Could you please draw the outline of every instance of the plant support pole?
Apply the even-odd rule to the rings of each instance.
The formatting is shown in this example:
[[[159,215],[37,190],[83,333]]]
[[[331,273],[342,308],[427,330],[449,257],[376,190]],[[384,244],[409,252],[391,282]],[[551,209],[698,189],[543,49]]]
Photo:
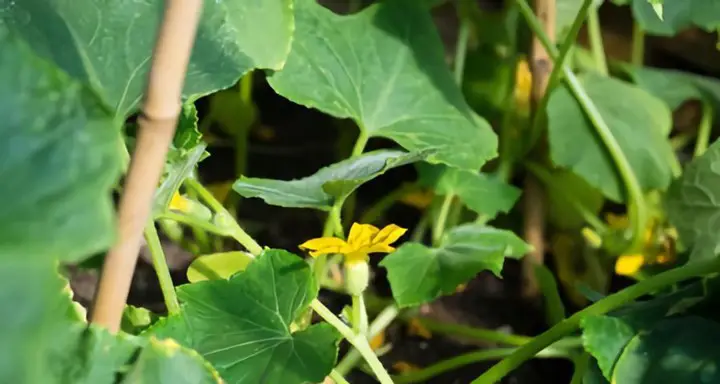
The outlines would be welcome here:
[[[203,4],[201,0],[167,0],[161,25],[159,29],[151,63],[142,112],[138,120],[139,127],[136,147],[131,160],[119,207],[117,240],[106,256],[98,289],[95,298],[91,318],[91,322],[105,327],[112,333],[119,331],[122,314],[127,298],[142,239],[144,229],[149,219],[153,197],[165,163],[167,152],[174,135],[179,114],[181,110],[181,96],[183,84]]]
[[[524,284],[523,293],[530,298],[538,295],[539,291],[539,286],[534,274],[535,266],[544,264],[545,242],[545,192],[540,182],[532,175],[528,174],[525,178],[525,196],[523,200],[524,224],[524,238],[533,248],[523,261],[523,276]],[[547,91],[550,78],[553,68],[553,61],[550,55],[537,36],[533,36],[530,65],[532,76],[532,83],[531,98],[534,115],[545,113],[537,107],[542,106],[542,101]],[[545,33],[554,44],[556,19],[556,0],[535,0],[535,12]]]

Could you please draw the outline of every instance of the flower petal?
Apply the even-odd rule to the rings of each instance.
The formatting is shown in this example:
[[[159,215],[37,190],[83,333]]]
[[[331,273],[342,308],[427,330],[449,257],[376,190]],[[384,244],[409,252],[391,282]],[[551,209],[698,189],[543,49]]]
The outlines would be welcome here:
[[[391,246],[384,244],[374,244],[362,250],[368,254],[375,253],[390,253],[396,250],[395,249],[395,248]]]
[[[645,257],[641,254],[629,254],[627,255],[623,255],[618,258],[615,265],[615,272],[619,275],[627,276],[631,276],[635,274],[642,266],[645,262]]]
[[[382,244],[389,245],[396,241],[407,232],[407,229],[398,226],[394,224],[386,225],[380,232],[376,234],[372,240],[373,245],[378,244]]]
[[[342,251],[347,248],[347,244],[344,240],[334,237],[323,237],[309,240],[298,246],[302,249],[311,251],[310,254],[313,257],[324,254],[339,253],[343,253]]]
[[[344,261],[347,264],[352,264],[362,262],[367,262],[369,261],[369,257],[367,253],[366,252],[362,252],[356,251],[357,252],[352,252],[345,254]]]
[[[370,224],[364,224],[354,223],[351,228],[349,234],[347,242],[352,248],[358,249],[362,247],[366,247],[370,245],[373,238],[380,230],[376,227]]]

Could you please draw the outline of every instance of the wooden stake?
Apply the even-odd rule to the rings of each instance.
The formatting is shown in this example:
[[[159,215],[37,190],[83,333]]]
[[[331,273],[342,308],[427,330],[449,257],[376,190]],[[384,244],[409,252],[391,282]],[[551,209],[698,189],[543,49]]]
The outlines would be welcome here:
[[[95,298],[91,318],[92,323],[103,326],[113,333],[119,330],[122,314],[127,298],[142,239],[143,229],[147,225],[156,188],[164,166],[168,149],[173,138],[181,106],[181,94],[202,8],[202,0],[167,0],[152,59],[142,112],[138,122],[139,127],[136,147],[131,161],[119,207],[117,242],[107,255],[104,263],[100,282]]]
[[[527,175],[525,179],[525,197],[523,201],[524,215],[524,238],[535,249],[523,260],[524,290],[525,297],[536,297],[539,292],[539,287],[534,274],[535,265],[544,263],[545,243],[545,194],[541,184],[531,175]],[[534,113],[543,113],[536,109],[547,89],[549,79],[553,66],[553,61],[537,37],[533,37],[530,65],[532,75],[532,86],[531,97]],[[542,25],[545,32],[553,42],[555,41],[556,9],[556,0],[535,0],[535,12]],[[542,148],[542,141],[539,147]]]

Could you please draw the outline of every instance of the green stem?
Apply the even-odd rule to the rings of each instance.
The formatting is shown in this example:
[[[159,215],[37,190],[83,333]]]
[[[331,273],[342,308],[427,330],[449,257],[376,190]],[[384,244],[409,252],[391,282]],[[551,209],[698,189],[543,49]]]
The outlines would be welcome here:
[[[525,162],[525,168],[529,171],[543,183],[545,187],[551,190],[557,195],[562,197],[562,200],[570,204],[597,233],[602,234],[607,233],[607,226],[593,213],[586,208],[583,204],[562,188],[560,188],[552,182],[552,176],[548,170],[541,166],[532,162]]]
[[[363,335],[356,334],[341,320],[336,316],[323,304],[316,299],[310,304],[314,311],[328,323],[337,329],[338,332],[351,344],[356,348],[370,367],[378,380],[382,384],[393,384],[393,380],[387,372],[380,361],[371,348],[366,337]]]
[[[454,196],[452,193],[448,193],[444,198],[437,218],[434,224],[432,234],[433,240],[433,244],[436,245],[438,244],[445,230],[445,227],[449,212]]]
[[[412,318],[419,322],[419,324],[428,329],[430,332],[441,333],[445,335],[470,338],[485,342],[493,342],[513,346],[521,346],[531,341],[532,337],[510,334],[495,330],[479,328],[449,323],[440,322],[426,318],[410,317],[410,316],[402,318],[405,320]]]
[[[606,77],[608,74],[607,62],[605,54],[601,28],[598,13],[598,7],[595,7],[590,11],[587,22],[589,38],[592,52],[595,61],[596,69]]]
[[[590,356],[587,352],[583,352],[578,356],[574,360],[574,370],[572,378],[570,384],[583,384],[585,375],[589,366],[590,360]]]
[[[367,144],[369,137],[364,127],[360,126],[360,132],[353,148],[351,155],[351,157],[355,157],[360,156],[363,152]]]
[[[235,143],[235,164],[236,178],[246,174],[247,164],[248,138],[250,131],[250,126],[247,126],[246,129],[241,129],[236,132]],[[251,70],[241,78],[239,85],[239,98],[242,105],[246,110],[250,110],[252,107],[252,96],[253,74]]]
[[[338,371],[334,369],[330,372],[329,376],[335,383],[336,384],[350,384],[344,377],[343,375],[337,372]]]
[[[159,237],[152,219],[150,219],[144,230],[144,235],[156,274],[158,278],[161,290],[169,315],[180,313],[180,307],[164,253]]]
[[[460,23],[456,47],[454,63],[454,69],[453,71],[455,80],[458,85],[462,85],[465,63],[466,63],[467,49],[470,33],[471,21],[466,17],[462,17]]]
[[[399,314],[401,312],[396,305],[392,304],[385,308],[380,312],[369,326],[367,339],[371,339],[386,329]],[[344,375],[350,372],[355,367],[362,357],[356,348],[351,349],[337,365],[335,369],[340,373]]]
[[[362,294],[360,295],[352,295],[353,324],[353,329],[355,333],[364,336],[362,337],[367,337],[368,331],[368,323],[367,312],[365,306],[364,300]]]
[[[579,327],[581,321],[587,316],[602,315],[614,310],[638,298],[679,282],[696,277],[714,273],[720,271],[720,259],[711,259],[689,264],[648,278],[618,292],[607,296],[564,320],[538,336],[528,343],[519,348],[512,354],[495,365],[475,380],[471,384],[490,384],[498,382],[511,371],[546,347],[564,336],[573,332]]]
[[[626,189],[628,196],[630,215],[633,226],[633,237],[629,249],[638,249],[642,247],[643,237],[648,215],[641,187],[623,151],[597,108],[585,91],[581,83],[568,65],[563,64],[562,69],[567,84],[593,125],[596,132],[602,141],[617,167]],[[551,42],[526,0],[516,0],[516,3],[531,29],[536,35],[554,61],[558,58],[559,54],[555,46]]]
[[[192,178],[187,178],[184,183],[196,192],[200,198],[204,200],[207,205],[217,214],[228,219],[226,221],[230,226],[228,234],[246,248],[252,255],[256,256],[262,253],[263,249],[251,236],[247,234],[232,216],[217,199],[213,196],[211,192],[204,187],[200,182]]]
[[[634,21],[633,24],[632,41],[631,64],[635,66],[640,67],[644,65],[645,47],[645,32],[642,27],[638,22]]]
[[[496,360],[510,355],[515,352],[518,348],[501,348],[497,349],[484,349],[459,355],[454,357],[437,363],[418,371],[395,377],[396,384],[404,384],[424,382],[433,377],[454,369],[470,364],[490,360]],[[550,358],[567,357],[567,352],[561,350],[549,349],[537,354],[536,357]]]
[[[701,156],[707,149],[712,128],[713,118],[714,113],[712,105],[708,102],[704,101],[702,105],[702,118],[699,127],[698,132],[698,136],[696,142],[694,153],[695,157]]]
[[[173,212],[169,211],[156,215],[155,219],[166,219],[175,221],[189,226],[198,228],[199,229],[220,236],[230,236],[230,234],[225,230],[209,222],[199,220],[194,217]]]
[[[426,210],[421,217],[419,221],[413,231],[411,235],[411,241],[416,242],[422,242],[426,232],[429,223],[430,217],[429,211]]]

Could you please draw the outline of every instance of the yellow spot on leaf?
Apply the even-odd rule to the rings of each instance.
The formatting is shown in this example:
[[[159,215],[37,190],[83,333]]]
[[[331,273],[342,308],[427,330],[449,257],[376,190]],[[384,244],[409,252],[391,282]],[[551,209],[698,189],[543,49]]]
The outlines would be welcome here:
[[[380,348],[385,342],[385,333],[386,332],[382,331],[370,339],[369,343],[372,349],[372,350],[376,350]]]
[[[301,249],[310,251],[310,255],[314,257],[321,255],[338,253],[345,255],[345,263],[350,264],[360,262],[368,262],[370,253],[390,253],[396,249],[390,245],[398,240],[408,230],[392,224],[385,227],[381,230],[374,226],[369,224],[364,224],[354,223],[351,228],[347,241],[334,237],[326,237],[311,239],[300,245]]]
[[[624,276],[631,276],[637,273],[645,262],[645,257],[641,254],[630,254],[626,255],[623,255],[618,258],[615,265],[615,270],[616,274]]]
[[[461,293],[465,291],[467,287],[467,284],[459,284],[456,288],[455,293]]]
[[[393,362],[393,367],[397,372],[401,374],[408,373],[420,370],[421,368],[416,365],[413,364],[405,361],[398,361],[394,363]]]
[[[430,330],[425,327],[417,318],[412,318],[408,323],[408,331],[407,331],[410,336],[419,336],[423,338],[428,339],[432,338],[432,334]]]

